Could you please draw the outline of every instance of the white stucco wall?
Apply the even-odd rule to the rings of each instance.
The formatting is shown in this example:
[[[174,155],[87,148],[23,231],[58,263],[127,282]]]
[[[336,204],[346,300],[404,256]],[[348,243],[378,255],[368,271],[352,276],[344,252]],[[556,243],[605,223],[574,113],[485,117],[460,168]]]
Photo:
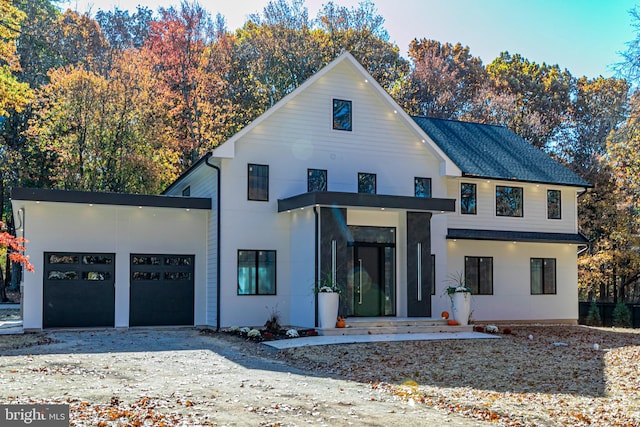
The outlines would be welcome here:
[[[25,329],[41,329],[43,324],[43,286],[44,252],[97,252],[116,253],[115,273],[115,327],[129,327],[129,301],[130,253],[166,254],[186,254],[195,255],[195,298],[194,315],[195,325],[206,325],[206,290],[207,228],[209,211],[192,209],[188,211],[184,209],[105,205],[90,206],[86,204],[23,201],[13,200],[14,213],[18,216],[18,210],[24,208],[24,237],[29,240],[26,245],[27,253],[35,269],[33,273],[25,272],[23,277],[24,289],[23,323]]]

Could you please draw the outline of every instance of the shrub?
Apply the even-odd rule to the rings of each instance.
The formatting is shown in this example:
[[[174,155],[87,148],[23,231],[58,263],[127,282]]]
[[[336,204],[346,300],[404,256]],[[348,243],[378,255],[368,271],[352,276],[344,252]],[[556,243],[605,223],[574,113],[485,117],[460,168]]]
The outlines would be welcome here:
[[[589,326],[602,326],[602,322],[599,308],[595,302],[596,301],[592,301],[590,305],[589,310],[587,316],[585,320],[585,324]]]
[[[631,311],[624,302],[620,302],[616,304],[613,313],[613,326],[620,327],[631,327]]]

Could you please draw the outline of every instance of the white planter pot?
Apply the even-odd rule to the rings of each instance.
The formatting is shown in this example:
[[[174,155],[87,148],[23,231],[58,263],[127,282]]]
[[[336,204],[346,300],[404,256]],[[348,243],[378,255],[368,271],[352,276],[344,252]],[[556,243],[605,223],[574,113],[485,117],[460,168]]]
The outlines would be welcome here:
[[[461,325],[467,325],[468,323],[470,312],[470,302],[471,294],[467,292],[455,292],[452,297],[453,305],[452,311],[453,313],[453,318]]]
[[[339,293],[333,292],[320,292],[318,295],[319,328],[324,329],[331,328],[335,328],[338,314],[339,300]]]

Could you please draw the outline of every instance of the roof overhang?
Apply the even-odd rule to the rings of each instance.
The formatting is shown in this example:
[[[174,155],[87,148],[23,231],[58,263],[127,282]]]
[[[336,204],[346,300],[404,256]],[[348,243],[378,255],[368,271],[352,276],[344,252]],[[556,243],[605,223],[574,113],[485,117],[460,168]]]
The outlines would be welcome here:
[[[403,196],[381,195],[357,193],[339,192],[308,192],[287,198],[278,200],[278,212],[284,212],[296,209],[313,206],[326,206],[406,210],[411,211],[426,211],[442,213],[449,212],[455,212],[455,199],[425,198]]]
[[[154,195],[144,195],[113,193],[55,190],[28,188],[13,188],[11,194],[11,199],[17,201],[53,202],[104,205],[134,206],[171,208],[202,209],[211,210],[211,199],[207,198],[183,197],[160,196]]]
[[[519,242],[546,243],[559,243],[583,245],[587,245],[589,242],[585,236],[579,233],[556,233],[534,232],[511,231],[495,230],[461,229],[455,229],[449,228],[446,239],[477,240],[506,241]]]

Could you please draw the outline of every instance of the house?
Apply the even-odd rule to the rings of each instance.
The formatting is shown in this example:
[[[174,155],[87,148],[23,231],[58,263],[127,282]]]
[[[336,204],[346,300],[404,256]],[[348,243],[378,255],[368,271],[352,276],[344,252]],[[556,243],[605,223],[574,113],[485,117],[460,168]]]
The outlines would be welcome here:
[[[272,311],[278,311],[283,324],[312,327],[317,323],[316,284],[333,279],[345,288],[340,305],[341,315],[368,317],[437,317],[451,305],[444,291],[451,275],[463,273],[473,291],[472,318],[482,321],[545,321],[575,323],[578,316],[577,253],[587,242],[577,228],[577,197],[591,185],[504,127],[408,116],[349,53],[344,53],[235,135],[202,158],[158,196],[146,196],[24,189],[12,191],[13,210],[36,272],[24,274],[24,327],[30,329],[64,326],[204,325],[222,327],[263,324]]]

